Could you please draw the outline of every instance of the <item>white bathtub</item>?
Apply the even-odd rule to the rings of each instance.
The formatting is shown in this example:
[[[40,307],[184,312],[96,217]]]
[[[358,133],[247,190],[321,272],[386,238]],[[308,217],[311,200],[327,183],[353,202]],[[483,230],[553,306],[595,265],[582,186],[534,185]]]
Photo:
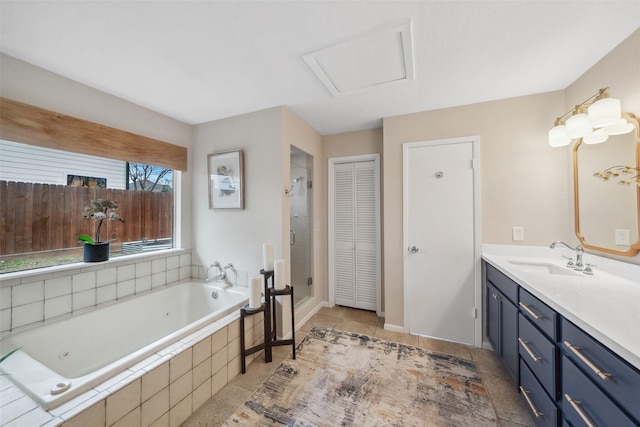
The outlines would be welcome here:
[[[21,348],[1,364],[0,369],[8,375],[11,380],[45,409],[54,408],[110,378],[188,335],[245,305],[249,299],[246,288],[222,288],[199,281],[187,281],[112,305],[82,314],[9,335],[2,342],[0,355],[15,348]]]

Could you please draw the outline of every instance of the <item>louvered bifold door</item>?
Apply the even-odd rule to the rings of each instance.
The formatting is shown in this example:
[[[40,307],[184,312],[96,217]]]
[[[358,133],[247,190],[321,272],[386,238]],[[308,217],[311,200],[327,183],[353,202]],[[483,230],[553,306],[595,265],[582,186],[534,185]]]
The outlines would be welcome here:
[[[375,178],[374,161],[355,163],[355,237],[355,284],[356,302],[355,307],[363,309],[375,310],[377,303],[376,287],[377,273],[377,258],[376,254],[377,246],[377,236]]]
[[[353,164],[336,164],[334,171],[334,254],[334,279],[336,295],[336,304],[353,307],[356,303],[355,286],[355,266],[354,237],[355,233],[354,226],[354,181],[355,177]]]
[[[336,304],[375,311],[377,307],[377,240],[376,202],[375,165],[374,161],[336,164],[334,171],[334,245],[334,277],[336,293]]]

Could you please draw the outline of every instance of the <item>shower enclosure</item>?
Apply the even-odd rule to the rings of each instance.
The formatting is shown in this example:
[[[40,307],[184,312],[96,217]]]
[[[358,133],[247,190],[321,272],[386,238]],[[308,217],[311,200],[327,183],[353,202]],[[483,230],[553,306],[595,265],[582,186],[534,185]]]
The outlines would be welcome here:
[[[290,159],[290,175],[291,179],[288,194],[290,201],[290,228],[291,268],[291,280],[294,291],[294,302],[296,306],[308,298],[313,296],[313,169],[313,157],[298,148],[291,146]]]

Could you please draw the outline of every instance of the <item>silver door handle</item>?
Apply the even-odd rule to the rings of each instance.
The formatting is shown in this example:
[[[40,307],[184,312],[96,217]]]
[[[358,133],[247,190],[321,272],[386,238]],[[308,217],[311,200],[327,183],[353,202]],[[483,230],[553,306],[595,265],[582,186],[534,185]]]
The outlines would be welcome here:
[[[294,245],[296,241],[296,237],[295,232],[293,229],[290,229],[290,245]]]
[[[410,253],[417,253],[419,250],[420,249],[416,246],[412,246],[408,249]]]

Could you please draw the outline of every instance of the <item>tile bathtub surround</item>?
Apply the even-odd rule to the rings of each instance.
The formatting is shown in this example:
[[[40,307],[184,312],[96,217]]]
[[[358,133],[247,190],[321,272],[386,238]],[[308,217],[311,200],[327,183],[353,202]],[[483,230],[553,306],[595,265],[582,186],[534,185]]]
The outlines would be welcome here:
[[[0,334],[4,334],[69,315],[140,294],[192,277],[191,254],[189,250],[173,250],[163,253],[154,253],[143,256],[126,257],[127,259],[114,258],[104,263],[61,266],[18,273],[7,273],[0,276]]]
[[[44,411],[9,381],[0,377],[1,402],[0,415],[0,425],[14,425],[79,427],[84,426],[106,427],[130,425],[141,426],[180,426],[195,411],[240,373],[239,340],[239,313],[233,313],[191,335],[71,401],[49,411]],[[246,322],[246,337],[255,337],[254,346],[262,337],[263,322]],[[260,351],[247,361],[263,356]]]

